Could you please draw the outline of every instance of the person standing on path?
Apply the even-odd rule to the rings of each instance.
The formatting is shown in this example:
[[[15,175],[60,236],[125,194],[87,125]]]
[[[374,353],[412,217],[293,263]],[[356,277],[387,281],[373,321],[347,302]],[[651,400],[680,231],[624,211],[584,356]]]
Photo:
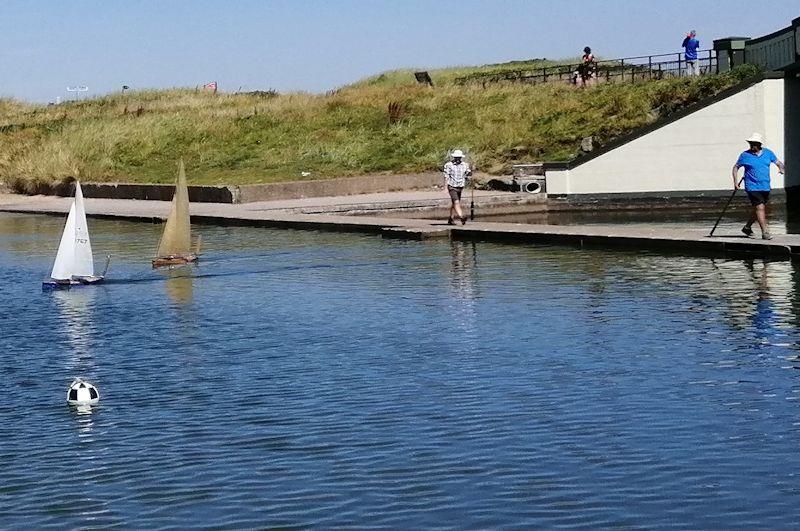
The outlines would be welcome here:
[[[771,164],[775,164],[782,175],[785,170],[785,166],[770,149],[763,147],[763,137],[758,133],[754,133],[746,140],[749,144],[749,149],[740,155],[732,170],[734,189],[738,189],[741,183],[738,179],[738,172],[739,168],[745,167],[744,177],[745,189],[753,207],[753,211],[749,220],[741,230],[748,238],[753,236],[752,224],[758,221],[762,234],[762,238],[766,240],[772,239],[767,227],[766,214],[766,205],[769,200],[771,186],[770,177]]]
[[[463,161],[464,153],[457,149],[452,152],[451,157],[452,160],[446,163],[443,169],[445,183],[451,202],[448,224],[453,226],[455,223],[454,216],[461,221],[462,225],[466,224],[467,217],[463,215],[460,202],[462,193],[466,183],[467,178],[471,175],[471,170],[468,164]]]
[[[698,55],[697,53],[700,46],[700,42],[696,37],[696,30],[691,30],[684,39],[682,46],[685,50],[686,72],[686,76],[697,76],[700,74],[698,66]]]

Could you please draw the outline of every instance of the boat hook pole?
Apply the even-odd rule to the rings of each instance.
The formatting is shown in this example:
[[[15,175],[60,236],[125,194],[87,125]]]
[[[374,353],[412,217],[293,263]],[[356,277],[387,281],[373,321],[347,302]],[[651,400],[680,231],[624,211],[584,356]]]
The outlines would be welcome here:
[[[718,225],[722,219],[729,206],[733,199],[739,189],[739,187],[744,179],[743,177],[735,187],[733,192],[729,198],[716,222],[710,232],[708,237],[712,237]]]

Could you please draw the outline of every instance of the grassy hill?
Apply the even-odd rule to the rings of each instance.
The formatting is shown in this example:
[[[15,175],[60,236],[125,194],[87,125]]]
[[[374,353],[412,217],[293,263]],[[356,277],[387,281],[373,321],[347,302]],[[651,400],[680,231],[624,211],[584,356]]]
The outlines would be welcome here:
[[[757,74],[751,67],[721,75],[690,79],[672,79],[631,84],[610,84],[582,90],[566,84],[537,85],[499,84],[486,87],[454,84],[454,79],[477,69],[458,68],[432,71],[435,88],[417,85],[410,71],[388,72],[323,95],[266,92],[245,94],[216,94],[182,89],[115,94],[83,101],[47,106],[0,99],[0,180],[19,190],[34,190],[37,183],[58,181],[77,176],[86,181],[173,182],[177,158],[184,157],[190,182],[198,184],[238,184],[335,177],[385,172],[407,173],[432,170],[441,166],[450,148],[468,149],[482,172],[505,174],[513,163],[569,159],[577,153],[581,139],[592,134],[600,144]],[[487,70],[530,66],[530,62],[480,67]]]

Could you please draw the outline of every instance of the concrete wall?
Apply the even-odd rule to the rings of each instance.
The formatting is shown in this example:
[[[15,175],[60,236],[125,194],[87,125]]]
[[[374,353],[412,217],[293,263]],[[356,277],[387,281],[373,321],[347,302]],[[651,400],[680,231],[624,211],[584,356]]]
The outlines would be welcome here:
[[[426,173],[424,174],[389,175],[376,175],[337,179],[303,181],[254,185],[238,186],[238,202],[245,203],[249,202],[314,197],[337,196],[430,188],[443,183],[442,173]]]
[[[376,175],[337,179],[302,181],[236,186],[188,186],[190,202],[237,203],[316,197],[337,196],[430,188],[444,183],[441,173],[425,173],[423,174],[389,175]],[[174,193],[174,185],[116,183],[82,183],[84,195],[90,198],[153,200],[171,201]],[[70,186],[55,186],[43,192],[52,195],[72,196],[74,188]]]
[[[121,199],[152,200],[171,201],[174,194],[175,185],[140,184],[93,183],[82,183],[82,189],[85,197],[92,198]],[[189,200],[193,202],[230,203],[235,202],[236,187],[222,186],[188,186]],[[74,192],[72,187],[68,187],[62,195],[71,196]]]
[[[796,75],[786,76],[785,83],[785,99],[784,114],[785,136],[785,159],[786,167],[785,186],[788,188],[795,188],[800,187],[800,79]]]
[[[642,136],[569,170],[548,170],[546,176],[547,194],[598,194],[727,190],[732,188],[731,169],[739,154],[748,147],[744,139],[754,132],[760,132],[765,136],[766,146],[775,151],[779,158],[784,158],[784,79],[767,79],[755,85]],[[783,188],[784,180],[773,166],[773,188]]]

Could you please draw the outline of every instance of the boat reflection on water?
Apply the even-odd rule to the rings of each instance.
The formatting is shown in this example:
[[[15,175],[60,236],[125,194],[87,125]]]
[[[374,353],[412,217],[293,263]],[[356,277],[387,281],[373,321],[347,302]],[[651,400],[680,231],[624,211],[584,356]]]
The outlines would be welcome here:
[[[170,333],[173,341],[189,344],[196,344],[201,341],[203,334],[202,319],[193,303],[194,299],[195,265],[189,264],[171,268],[163,268],[157,272],[164,277],[164,288],[166,292],[171,320]],[[198,350],[191,348],[189,349],[180,349],[173,352],[173,356],[180,362],[180,371],[188,378],[198,377],[198,362],[200,358]]]
[[[88,286],[69,290],[58,290],[51,292],[58,308],[60,315],[58,322],[64,333],[70,348],[70,353],[66,369],[76,375],[90,375],[95,369],[94,359],[92,355],[93,338],[97,332],[94,318],[95,302],[97,295],[97,287]]]
[[[193,299],[193,282],[194,278],[190,266],[186,266],[166,271],[167,277],[165,283],[166,292],[170,300],[178,305],[188,305],[192,303]]]
[[[95,307],[98,287],[88,286],[67,290],[58,290],[50,292],[56,303],[60,316],[58,323],[67,339],[69,353],[66,358],[65,371],[65,376],[81,376],[90,379],[96,374],[97,368],[93,354],[94,338],[97,333],[95,318]],[[98,408],[88,405],[68,406],[76,415],[76,423],[77,432],[80,442],[84,443],[93,442],[92,433],[94,422],[92,415]]]

